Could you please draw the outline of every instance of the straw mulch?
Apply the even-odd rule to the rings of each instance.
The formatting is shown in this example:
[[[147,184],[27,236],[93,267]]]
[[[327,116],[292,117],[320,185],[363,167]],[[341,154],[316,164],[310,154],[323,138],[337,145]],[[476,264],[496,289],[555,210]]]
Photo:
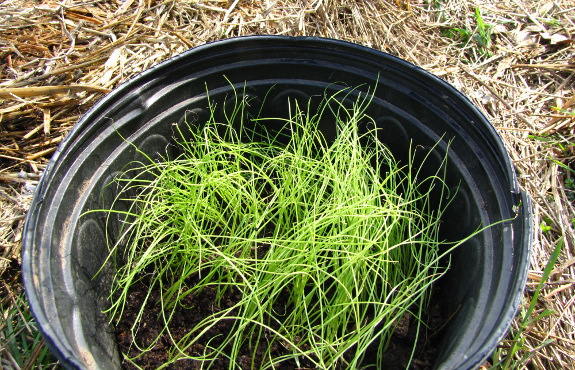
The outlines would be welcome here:
[[[347,40],[385,51],[405,59],[440,76],[468,95],[488,117],[501,135],[516,167],[520,183],[534,201],[535,228],[531,269],[524,304],[529,303],[552,251],[560,238],[564,238],[564,248],[539,299],[536,313],[549,307],[554,313],[529,325],[523,336],[525,343],[513,362],[518,367],[532,366],[549,369],[571,368],[575,367],[575,325],[573,285],[575,281],[575,213],[573,207],[575,184],[572,159],[574,155],[575,97],[573,89],[575,78],[575,8],[571,0],[515,0],[494,2],[474,0],[351,0],[267,0],[263,1],[189,0],[93,0],[3,0],[0,8],[0,279],[16,291],[22,226],[33,190],[53,151],[84,112],[107,92],[141,71],[187,49],[211,41],[234,36],[259,34],[312,35]],[[511,344],[507,339],[500,346],[506,348]]]

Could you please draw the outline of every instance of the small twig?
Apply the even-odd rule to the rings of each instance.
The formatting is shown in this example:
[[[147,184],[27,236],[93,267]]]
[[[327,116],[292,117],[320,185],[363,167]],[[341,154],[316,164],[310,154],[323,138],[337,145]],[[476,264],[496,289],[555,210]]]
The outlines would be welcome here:
[[[513,0],[513,3],[522,11],[523,11],[526,16],[536,25],[542,30],[545,31],[546,29],[538,20],[529,13],[521,3],[516,0]]]
[[[37,183],[37,181],[18,177],[4,176],[0,175],[0,181],[8,182],[23,183]],[[0,190],[0,195],[2,194],[2,190]]]
[[[100,54],[121,44],[127,40],[135,34],[139,32],[143,27],[140,25],[133,30],[120,38],[108,44],[93,52],[94,56]],[[106,60],[109,58],[107,57],[103,57],[99,59],[102,60]]]
[[[19,207],[21,207],[21,205],[19,201],[5,192],[5,191],[0,189],[0,197],[1,197],[6,200],[7,200],[15,205]]]
[[[141,1],[137,8],[136,13],[127,32],[127,35],[131,35],[132,34],[134,29],[138,23],[145,9],[143,3],[143,1]]]
[[[33,129],[25,135],[23,137],[24,140],[26,140],[28,139],[41,130],[44,126],[43,124],[41,125],[39,125]]]
[[[60,11],[57,17],[60,19],[62,32],[70,39],[70,46],[66,52],[62,55],[57,58],[65,58],[74,51],[76,43],[76,35],[79,30],[83,26],[83,21],[80,21],[74,28],[71,33],[67,29],[67,24],[66,19],[64,13],[64,8],[60,6]],[[73,24],[74,23],[70,21]]]
[[[191,2],[188,6],[199,9],[217,12],[221,13],[225,13],[227,10],[224,8],[207,5],[203,4],[200,2]]]
[[[0,154],[0,158],[4,158],[13,160],[25,162],[25,160],[21,158],[10,156],[2,154]]]
[[[177,37],[183,43],[189,48],[192,48],[196,46],[193,44],[178,32],[170,25],[168,24],[164,24],[164,27],[168,29],[170,33],[171,33]]]
[[[31,155],[26,156],[26,160],[34,160],[38,158],[42,157],[53,152],[57,149],[57,147],[53,147],[36,153]]]
[[[30,355],[26,360],[22,368],[22,370],[30,370],[34,368],[35,368],[35,364],[45,347],[44,339],[41,339],[36,345],[36,346],[33,350]]]
[[[231,13],[235,8],[239,2],[241,0],[235,0],[229,7],[226,11],[222,19],[218,23],[217,27],[215,27],[206,35],[205,39],[209,39],[210,38],[219,31],[221,26],[225,24],[228,20]]]
[[[561,64],[555,63],[557,64],[515,64],[510,67],[513,68],[534,68],[550,70],[559,71],[575,71],[575,65],[569,64]]]
[[[26,216],[24,213],[23,215],[12,217],[13,218],[4,219],[3,222],[10,222],[22,220],[26,218]],[[5,248],[8,246],[3,244],[2,243],[1,247]],[[12,245],[8,247],[12,247],[14,245]]]
[[[16,361],[10,352],[6,350],[5,352],[4,350],[4,354],[8,357],[15,369],[19,369],[18,363]]]
[[[235,8],[239,2],[241,0],[235,0],[230,6],[227,10],[221,23],[223,23],[227,21],[231,13]]]
[[[21,97],[52,96],[62,94],[67,94],[71,92],[86,91],[92,91],[106,93],[110,92],[110,89],[105,88],[93,85],[61,85],[57,86],[24,87],[6,88],[0,88],[0,98]]]
[[[525,129],[513,127],[509,127],[498,126],[494,127],[499,130],[512,131],[526,132],[530,132],[533,130],[529,129]]]
[[[78,69],[95,64],[108,59],[109,57],[105,56],[96,59],[66,67],[48,72],[42,75],[32,78],[20,80],[11,85],[11,88],[15,88],[32,84],[49,78],[58,75]]]
[[[531,332],[536,334],[542,337],[542,338],[549,337],[562,341],[572,344],[575,344],[575,341],[572,340],[567,338],[562,337],[548,333],[546,333],[534,330],[531,330]]]
[[[103,26],[103,22],[93,17],[90,17],[85,15],[78,12],[73,9],[66,9],[65,11],[65,15],[70,18],[86,21],[95,24],[99,26]]]
[[[545,299],[549,299],[558,293],[559,293],[568,289],[572,288],[573,284],[566,284],[564,285],[559,287],[555,289],[549,293],[544,296]]]
[[[575,280],[559,280],[561,281],[557,281],[547,282],[546,281],[545,286],[550,286],[565,285],[569,284],[571,285],[575,284]]]
[[[270,13],[275,6],[279,0],[274,0],[262,14],[263,19],[264,18],[267,18]]]

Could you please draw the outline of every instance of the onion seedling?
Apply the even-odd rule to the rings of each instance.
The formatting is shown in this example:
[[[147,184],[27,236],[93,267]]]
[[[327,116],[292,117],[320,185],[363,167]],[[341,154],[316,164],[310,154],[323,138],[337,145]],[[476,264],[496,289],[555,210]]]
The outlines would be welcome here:
[[[445,160],[433,176],[415,181],[422,163],[399,164],[378,137],[378,129],[359,131],[360,123],[373,120],[365,113],[371,99],[360,96],[349,108],[339,101],[349,90],[325,97],[315,113],[294,105],[288,118],[251,117],[249,123],[263,128],[270,118],[283,123],[283,130],[255,135],[242,118],[241,125],[234,124],[245,108],[242,101],[227,122],[217,122],[213,113],[207,123],[178,133],[179,156],[139,165],[115,180],[123,190],[117,200],[125,200],[125,194],[137,194],[127,200],[132,204],[115,244],[111,245],[110,260],[116,261],[116,273],[112,287],[109,313],[114,320],[122,320],[131,290],[139,282],[145,281],[148,290],[132,329],[134,345],[144,352],[152,349],[162,334],[170,337],[173,345],[166,365],[184,359],[199,361],[207,366],[224,357],[230,367],[272,368],[288,363],[319,368],[361,368],[370,362],[383,369],[382,356],[401,317],[410,315],[419,333],[433,284],[447,271],[439,262],[462,242],[443,242],[439,236],[441,217],[452,197],[444,181]],[[170,327],[175,312],[207,290],[214,292],[214,311],[176,338]],[[137,341],[144,311],[159,303],[163,328],[155,340],[145,346]],[[330,142],[318,128],[325,114],[333,117],[338,136]],[[224,323],[228,329],[214,337],[212,333]],[[203,351],[192,350],[194,343],[202,343]],[[238,297],[229,305],[222,304],[231,296]]]

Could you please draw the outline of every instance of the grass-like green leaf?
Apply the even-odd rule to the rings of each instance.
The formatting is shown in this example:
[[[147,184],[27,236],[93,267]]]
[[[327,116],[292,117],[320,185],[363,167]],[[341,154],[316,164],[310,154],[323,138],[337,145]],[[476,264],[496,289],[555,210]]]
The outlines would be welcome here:
[[[422,163],[400,165],[378,138],[377,129],[359,132],[360,122],[372,120],[364,113],[370,101],[364,94],[349,108],[337,99],[351,91],[326,97],[315,113],[294,105],[281,133],[264,132],[258,136],[247,128],[242,98],[223,123],[212,118],[204,125],[189,128],[191,137],[180,133],[178,140],[183,152],[180,157],[142,164],[116,180],[123,190],[120,194],[139,194],[131,201],[130,220],[125,223],[116,244],[111,246],[110,260],[115,261],[117,272],[111,293],[110,316],[119,321],[123,316],[130,290],[137,282],[145,280],[149,289],[133,327],[134,345],[147,352],[156,342],[143,346],[138,343],[138,332],[144,312],[152,306],[153,292],[160,292],[164,327],[160,334],[171,335],[169,327],[174,312],[189,298],[207,289],[215,290],[216,306],[228,294],[237,292],[240,298],[230,307],[219,310],[189,329],[187,335],[173,343],[170,360],[192,359],[210,364],[214,359],[227,357],[233,369],[244,350],[268,349],[253,367],[271,368],[289,360],[298,363],[304,359],[320,368],[360,368],[368,349],[376,347],[378,365],[400,317],[407,313],[413,317],[419,332],[433,285],[447,269],[439,263],[457,244],[439,240],[440,218],[452,196],[443,180],[445,163],[429,178],[418,178]],[[317,126],[326,114],[334,117],[338,135],[332,143],[327,141]],[[206,333],[223,321],[232,323],[232,329],[206,342]],[[204,353],[190,353],[191,344],[201,340],[206,343]],[[273,343],[279,343],[288,350],[284,355],[274,356]],[[249,124],[263,127],[270,118],[254,117]],[[431,200],[432,191],[442,195]]]

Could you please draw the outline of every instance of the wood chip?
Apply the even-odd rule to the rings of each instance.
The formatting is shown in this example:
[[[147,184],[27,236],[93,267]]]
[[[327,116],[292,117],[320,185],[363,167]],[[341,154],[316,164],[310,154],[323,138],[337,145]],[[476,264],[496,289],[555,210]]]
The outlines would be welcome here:
[[[50,134],[51,117],[51,114],[50,109],[46,108],[44,108],[42,109],[43,115],[43,126],[45,136]]]

